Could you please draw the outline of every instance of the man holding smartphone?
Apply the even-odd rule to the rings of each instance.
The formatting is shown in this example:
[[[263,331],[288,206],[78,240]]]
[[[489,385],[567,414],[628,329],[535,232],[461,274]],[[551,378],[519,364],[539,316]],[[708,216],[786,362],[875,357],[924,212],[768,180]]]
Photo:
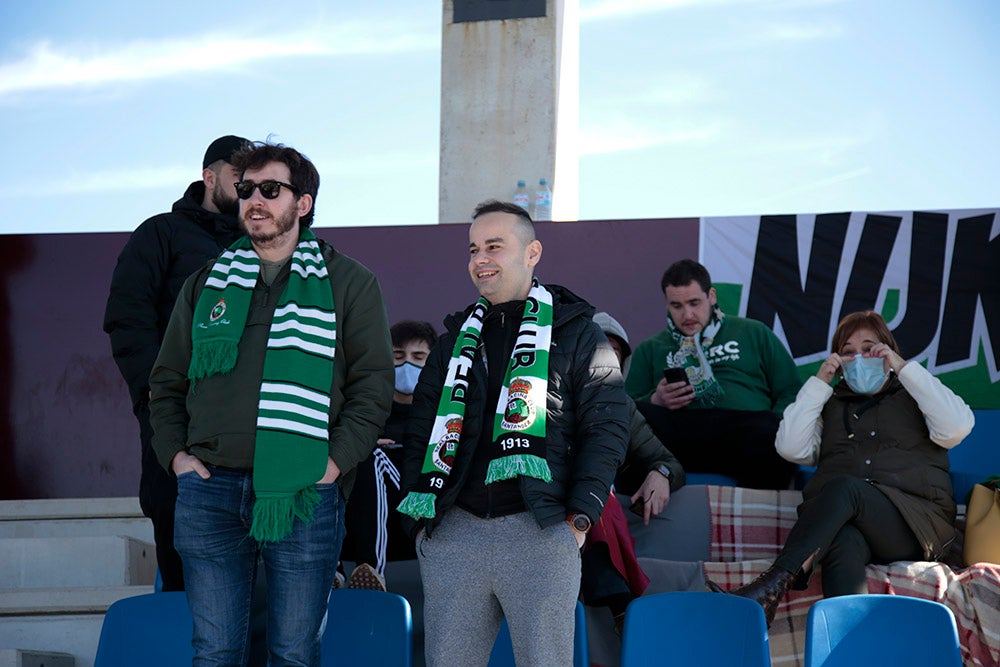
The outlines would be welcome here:
[[[790,354],[770,329],[755,320],[726,315],[719,309],[708,269],[692,259],[675,262],[665,271],[661,284],[668,306],[668,328],[636,347],[625,387],[658,437],[670,448],[688,472],[718,473],[734,477],[739,485],[750,488],[787,489],[797,468],[777,455],[773,443],[783,409],[793,401],[802,383]]]

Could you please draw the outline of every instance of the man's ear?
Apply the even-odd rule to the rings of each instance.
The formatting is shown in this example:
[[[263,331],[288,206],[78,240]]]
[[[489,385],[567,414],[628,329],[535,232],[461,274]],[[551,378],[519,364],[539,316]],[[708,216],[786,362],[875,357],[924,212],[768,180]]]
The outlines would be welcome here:
[[[301,218],[308,214],[312,208],[313,200],[312,196],[309,194],[304,194],[299,197],[297,204],[297,213],[299,218]]]
[[[717,303],[717,296],[715,288],[711,287],[708,293],[708,297],[710,305],[714,307]]]
[[[207,192],[210,192],[214,190],[218,175],[210,168],[204,168],[202,174],[202,178]]]
[[[542,253],[542,243],[536,239],[528,244],[526,248],[526,257],[528,266],[534,267],[540,260]]]

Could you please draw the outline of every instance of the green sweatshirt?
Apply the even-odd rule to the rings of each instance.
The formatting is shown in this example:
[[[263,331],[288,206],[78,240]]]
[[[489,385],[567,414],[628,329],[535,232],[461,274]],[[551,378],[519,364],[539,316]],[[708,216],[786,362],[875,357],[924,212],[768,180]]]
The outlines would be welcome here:
[[[795,398],[802,383],[793,360],[789,353],[772,331],[759,321],[727,315],[711,346],[705,352],[712,371],[725,393],[714,407],[719,409],[782,412]],[[648,401],[655,388],[663,378],[663,369],[668,366],[668,358],[678,351],[678,345],[666,328],[651,338],[644,341],[634,350],[625,390],[635,401]]]
[[[273,313],[289,275],[290,263],[286,263],[270,286],[258,279],[234,369],[230,373],[203,378],[193,388],[187,377],[191,354],[192,310],[208,276],[211,264],[189,277],[179,294],[150,378],[151,396],[150,406],[154,449],[160,462],[169,472],[174,454],[185,449],[203,461],[225,467],[248,470],[253,468],[258,402],[265,352]],[[321,242],[333,292],[337,323],[337,336],[331,396],[329,454],[342,473],[339,482],[346,496],[352,488],[356,465],[371,453],[390,410],[394,381],[393,357],[382,293],[375,277],[366,267]]]

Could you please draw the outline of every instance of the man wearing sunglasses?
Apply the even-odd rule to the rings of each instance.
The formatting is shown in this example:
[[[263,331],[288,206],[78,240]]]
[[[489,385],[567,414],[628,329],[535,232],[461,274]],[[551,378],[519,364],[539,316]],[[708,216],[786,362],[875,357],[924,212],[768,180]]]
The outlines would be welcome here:
[[[189,602],[194,618],[195,664],[246,664],[247,611],[259,556],[266,570],[268,615],[267,642],[272,664],[318,665],[321,631],[344,533],[344,504],[353,484],[356,466],[371,453],[392,401],[394,371],[385,309],[378,281],[365,267],[316,238],[310,230],[320,178],[313,164],[298,151],[278,144],[254,144],[232,158],[238,173],[239,221],[247,236],[234,242],[215,262],[191,276],[181,290],[150,378],[153,445],[160,463],[178,479],[175,544],[182,556]]]
[[[103,327],[110,336],[114,357],[128,386],[134,412],[140,427],[141,453],[140,503],[144,514],[152,520],[158,564],[165,592],[185,590],[180,558],[173,546],[174,512],[177,491],[176,480],[159,465],[151,446],[152,430],[149,419],[149,377],[179,290],[188,276],[216,256],[241,235],[237,219],[238,204],[234,184],[238,176],[231,163],[232,155],[248,142],[242,137],[227,135],[214,140],[205,151],[201,180],[193,182],[169,212],[150,217],[136,229],[120,254],[112,279]]]

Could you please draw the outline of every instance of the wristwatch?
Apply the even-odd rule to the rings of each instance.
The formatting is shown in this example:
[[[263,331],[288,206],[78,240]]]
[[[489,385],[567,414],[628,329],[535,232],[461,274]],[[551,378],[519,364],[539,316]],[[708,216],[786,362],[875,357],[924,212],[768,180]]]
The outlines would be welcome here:
[[[671,476],[671,472],[669,468],[665,465],[659,465],[655,470],[662,475],[667,479],[670,480]]]
[[[592,523],[590,519],[587,515],[580,513],[569,516],[568,518],[572,527],[577,531],[583,533],[588,533],[592,526]]]

